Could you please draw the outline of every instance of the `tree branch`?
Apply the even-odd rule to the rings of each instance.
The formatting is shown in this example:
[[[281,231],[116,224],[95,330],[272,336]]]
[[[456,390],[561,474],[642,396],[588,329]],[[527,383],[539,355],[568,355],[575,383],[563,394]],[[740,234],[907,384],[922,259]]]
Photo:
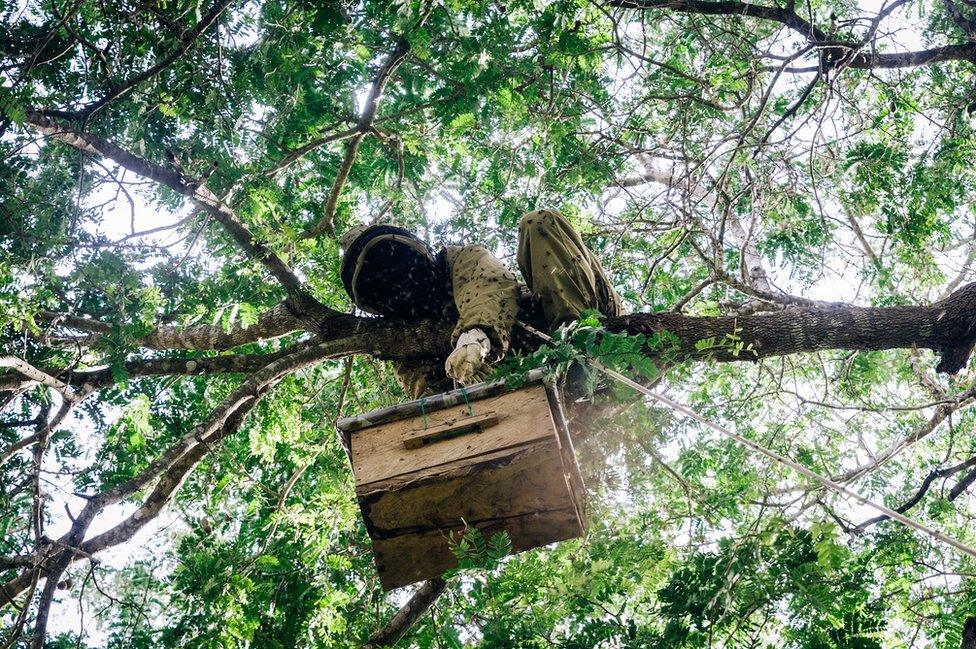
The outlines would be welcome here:
[[[279,351],[266,354],[237,354],[189,358],[142,358],[126,361],[124,365],[125,373],[130,377],[169,376],[197,376],[230,373],[248,373],[253,372],[286,355],[295,351],[295,347],[290,347]],[[63,379],[68,385],[80,387],[87,391],[110,385],[117,380],[112,367],[103,366],[92,368],[79,369],[65,368],[45,368],[45,372]],[[0,392],[18,387],[19,383],[17,379],[0,377]],[[298,345],[308,345],[312,341],[306,341]]]
[[[93,156],[109,159],[136,174],[153,180],[190,199],[201,209],[215,218],[248,256],[262,263],[284,288],[287,294],[303,308],[319,311],[332,311],[315,301],[305,290],[301,281],[282,259],[262,242],[257,241],[245,224],[240,221],[234,212],[206,187],[176,171],[152,162],[97,136],[65,126],[34,109],[26,109],[26,121],[37,130],[51,138],[61,141],[78,150]]]
[[[145,81],[155,76],[170,66],[181,56],[191,49],[198,39],[218,18],[234,0],[218,0],[204,16],[190,30],[183,33],[180,37],[180,46],[147,70],[131,77],[113,88],[102,98],[86,105],[80,109],[72,111],[42,110],[42,113],[50,117],[55,117],[72,120],[84,120],[108,104],[120,98]]]
[[[791,3],[786,7],[769,6],[736,0],[608,0],[609,5],[622,8],[646,10],[655,9],[690,14],[752,17],[780,24],[805,38],[809,44],[819,49],[824,60],[830,61],[835,59],[843,62],[844,67],[860,69],[895,68],[913,67],[947,61],[963,61],[976,62],[976,42],[946,45],[919,51],[895,53],[867,52],[861,51],[866,43],[862,42],[840,42],[829,39],[828,34],[797,14]]]
[[[405,354],[410,357],[446,355],[450,350],[450,327],[426,322],[406,326],[401,322],[377,318],[359,318],[348,316],[340,323],[334,323],[326,331],[335,334],[346,333],[326,342],[309,342],[297,345],[289,353],[252,374],[217,407],[205,421],[196,426],[135,477],[111,489],[90,497],[69,531],[57,541],[65,550],[44,562],[45,576],[59,575],[71,562],[122,543],[155,518],[200,460],[239,425],[237,418],[243,418],[275,383],[286,374],[321,361],[353,353],[366,353],[389,358],[391,354]],[[152,492],[135,512],[119,524],[91,539],[84,538],[92,522],[105,508],[139,492],[159,477]],[[0,584],[0,607],[8,604],[31,583],[29,571],[25,571],[5,584]]]
[[[675,336],[676,353],[693,358],[708,358],[722,362],[752,360],[767,357],[831,349],[878,350],[913,347],[930,349],[942,355],[937,372],[954,373],[965,367],[976,340],[976,283],[971,283],[957,290],[945,299],[930,306],[864,307],[845,306],[792,308],[770,314],[740,316],[692,317],[674,313],[647,313],[606,318],[605,325],[610,331],[648,334],[666,331]],[[702,347],[700,341],[711,341],[710,345]],[[744,347],[735,349],[740,341]]]
[[[405,37],[400,37],[394,49],[387,57],[373,82],[366,100],[364,108],[356,127],[356,133],[347,143],[345,153],[327,199],[322,218],[302,234],[302,238],[313,238],[325,232],[335,238],[333,222],[338,201],[355,159],[360,143],[372,126],[383,91],[391,75],[405,59],[410,50],[409,43]]]
[[[287,302],[283,301],[260,315],[255,323],[247,326],[236,325],[228,331],[221,325],[180,327],[162,325],[136,341],[141,347],[164,350],[181,349],[204,350],[224,350],[250,343],[263,341],[286,335],[302,328],[302,324],[295,315]],[[42,310],[38,315],[39,320],[94,334],[110,334],[113,330],[113,325],[89,318]]]
[[[138,475],[126,482],[87,499],[86,505],[74,519],[71,529],[55,542],[62,550],[45,558],[40,568],[49,583],[56,580],[72,562],[127,540],[156,516],[200,460],[222,439],[238,429],[244,418],[264,395],[286,374],[318,362],[343,343],[338,341],[331,346],[327,343],[305,347],[264,367],[250,376],[219,405],[204,422],[196,426],[181,440],[172,446]],[[91,524],[105,508],[137,493],[158,477],[157,485],[141,506],[126,519],[108,530],[87,541],[85,537]],[[12,602],[14,597],[31,583],[27,570],[0,587],[0,606]]]
[[[905,513],[920,502],[935,480],[953,475],[976,465],[976,455],[963,462],[950,467],[930,471],[914,495],[899,507],[893,508],[899,513]],[[863,533],[868,527],[891,518],[887,514],[882,514],[866,520],[854,527],[851,532],[857,534]],[[950,494],[950,500],[955,499]]]
[[[446,583],[443,579],[435,578],[425,582],[417,589],[413,595],[384,626],[373,634],[362,647],[362,649],[373,649],[394,646],[421,617],[427,612],[446,587]]]
[[[0,356],[0,368],[12,368],[35,383],[47,386],[57,390],[68,401],[72,402],[80,400],[81,396],[77,394],[70,386],[50,375],[40,370],[24,360],[14,356]]]

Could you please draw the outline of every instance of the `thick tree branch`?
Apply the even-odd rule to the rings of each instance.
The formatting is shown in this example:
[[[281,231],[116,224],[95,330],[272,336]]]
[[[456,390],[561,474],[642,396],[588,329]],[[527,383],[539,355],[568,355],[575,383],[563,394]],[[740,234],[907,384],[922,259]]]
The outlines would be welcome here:
[[[47,373],[40,370],[24,360],[14,356],[0,356],[0,368],[10,368],[15,370],[32,382],[50,387],[56,390],[68,401],[76,401],[82,397],[76,393],[72,387],[68,385]]]
[[[214,325],[181,327],[162,325],[136,341],[141,347],[163,350],[185,349],[200,350],[225,350],[242,345],[276,338],[303,328],[288,303],[283,301],[260,315],[254,324],[244,326],[235,324],[229,331],[219,324]],[[89,318],[46,311],[38,313],[38,320],[93,334],[110,334],[113,330],[113,325]],[[91,342],[98,342],[98,337],[93,337]]]
[[[373,634],[362,647],[362,649],[371,649],[394,646],[429,609],[445,589],[446,583],[443,579],[435,578],[425,582],[417,589],[413,595],[384,626]]]
[[[796,32],[809,40],[824,41],[828,38],[827,34],[802,17],[791,6],[787,7],[768,6],[734,0],[608,0],[608,4],[616,7],[638,9],[660,9],[682,13],[709,15],[728,15],[753,17],[778,23]]]
[[[976,649],[976,617],[970,616],[964,622],[962,638],[960,649]]]
[[[637,333],[669,332],[676,336],[677,353],[697,358],[709,357],[719,361],[756,360],[767,357],[830,349],[877,350],[914,347],[930,349],[942,355],[937,372],[954,373],[965,367],[976,340],[976,282],[961,288],[945,299],[930,306],[792,308],[772,314],[741,316],[691,317],[673,313],[638,314],[605,319],[610,331]],[[712,345],[702,350],[699,341],[712,341]],[[734,348],[739,341],[745,346],[739,352]]]
[[[895,68],[913,67],[948,61],[963,61],[976,62],[976,42],[953,44],[918,51],[891,53],[863,51],[867,42],[840,42],[829,39],[828,34],[802,17],[793,8],[795,4],[789,3],[786,7],[770,6],[735,0],[608,0],[608,4],[615,7],[646,10],[653,9],[690,14],[751,17],[780,24],[805,38],[808,43],[819,50],[824,61],[842,62],[844,67],[860,69]],[[869,33],[868,42],[874,35]]]
[[[27,109],[26,121],[38,131],[92,156],[108,159],[136,174],[157,182],[190,199],[202,210],[215,218],[248,256],[264,265],[279,282],[300,308],[324,312],[330,311],[316,301],[306,292],[300,279],[276,253],[255,238],[251,232],[232,210],[207,188],[177,171],[152,162],[100,137],[63,125],[34,109]]]
[[[675,354],[692,358],[709,358],[724,362],[756,359],[770,356],[833,349],[877,350],[899,348],[929,348],[943,355],[938,371],[955,372],[965,364],[976,338],[976,284],[968,284],[932,306],[874,307],[793,308],[772,314],[735,317],[690,317],[675,313],[636,314],[605,319],[609,331],[646,334],[667,331],[674,335]],[[310,343],[251,375],[213,413],[132,480],[92,497],[78,516],[72,530],[59,541],[65,548],[84,548],[86,553],[102,550],[124,540],[154,517],[211,444],[223,438],[225,428],[239,412],[247,412],[262,394],[262,387],[273,383],[285,372],[327,358],[361,352],[383,358],[441,357],[450,350],[450,323],[419,322],[411,324],[383,319],[339,315],[324,322],[318,333],[330,342]],[[137,493],[159,476],[158,488],[133,516],[104,534],[85,542],[84,535],[95,516],[107,506]],[[0,605],[8,602],[32,583],[27,571],[0,588],[6,595]],[[48,574],[58,574],[62,559],[65,567],[80,554],[71,549],[53,564]],[[746,346],[737,353],[735,348],[740,341]]]
[[[130,377],[169,376],[199,376],[230,373],[248,373],[253,372],[280,358],[295,351],[294,346],[279,351],[266,354],[236,354],[190,358],[159,358],[137,359],[126,361],[124,365],[125,373]],[[113,368],[106,366],[82,369],[60,368],[46,368],[45,372],[58,377],[70,386],[79,387],[87,391],[110,385],[117,380]],[[14,377],[0,377],[0,392],[18,387],[20,381]]]

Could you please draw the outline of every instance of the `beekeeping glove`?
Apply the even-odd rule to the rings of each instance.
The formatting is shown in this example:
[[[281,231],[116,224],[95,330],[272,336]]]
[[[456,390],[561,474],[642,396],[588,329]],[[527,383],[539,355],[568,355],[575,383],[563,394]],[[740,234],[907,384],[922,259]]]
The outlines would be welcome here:
[[[491,349],[490,342],[484,331],[478,328],[472,328],[461,334],[457,340],[455,348],[445,361],[445,370],[447,375],[454,380],[462,384],[474,383],[484,376],[485,360]]]

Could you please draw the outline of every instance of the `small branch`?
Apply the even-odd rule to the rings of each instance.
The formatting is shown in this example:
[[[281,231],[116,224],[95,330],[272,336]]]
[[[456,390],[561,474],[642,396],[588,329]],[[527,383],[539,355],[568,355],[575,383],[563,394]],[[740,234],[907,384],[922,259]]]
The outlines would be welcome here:
[[[836,482],[843,483],[852,481],[866,474],[875,470],[890,460],[902,451],[930,434],[954,412],[973,403],[976,392],[976,388],[971,388],[959,397],[955,404],[944,404],[937,407],[935,412],[927,422],[909,434],[898,440],[876,455],[869,463],[861,465],[832,478]]]
[[[272,178],[285,169],[300,159],[307,153],[317,148],[333,142],[345,140],[360,134],[358,126],[353,128],[328,136],[315,139],[288,152],[280,161],[268,168],[262,171],[261,175],[267,178]]]
[[[717,280],[711,277],[704,280],[694,287],[676,303],[671,308],[672,312],[680,313],[687,304],[709,286],[715,284]]]
[[[383,627],[374,633],[363,646],[362,649],[373,649],[394,646],[429,609],[443,592],[447,584],[443,579],[435,578],[425,582],[418,588],[414,594]]]
[[[951,476],[976,465],[976,455],[963,462],[953,466],[932,471],[928,474],[915,494],[899,507],[893,508],[899,513],[905,513],[920,502],[935,480]],[[882,514],[864,521],[850,531],[856,534],[862,533],[870,526],[889,519],[888,515]],[[956,487],[960,484],[965,485],[953,497],[950,493],[950,500],[954,500],[968,485],[965,477]],[[971,473],[974,477],[976,480],[976,473]]]
[[[21,439],[4,450],[0,455],[0,468],[13,456],[22,449],[41,439],[43,434],[39,433],[35,433],[34,435]]]
[[[342,190],[350,172],[362,140],[372,127],[383,91],[390,77],[405,59],[410,50],[409,43],[405,37],[400,37],[394,49],[385,60],[371,86],[364,108],[356,127],[356,133],[347,143],[344,156],[326,202],[322,218],[302,234],[302,238],[313,238],[325,232],[334,238],[335,234],[333,224],[335,213]]]
[[[147,70],[130,78],[113,88],[102,98],[74,111],[63,111],[49,110],[41,111],[47,116],[73,120],[84,120],[105,106],[117,100],[145,81],[155,76],[170,66],[194,45],[198,37],[210,27],[234,0],[218,0],[192,29],[183,33],[180,39],[180,46]]]

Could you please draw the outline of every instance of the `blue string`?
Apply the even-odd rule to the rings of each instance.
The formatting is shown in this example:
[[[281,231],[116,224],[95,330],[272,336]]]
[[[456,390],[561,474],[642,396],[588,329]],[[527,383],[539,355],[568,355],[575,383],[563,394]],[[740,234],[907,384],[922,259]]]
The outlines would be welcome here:
[[[426,398],[422,396],[419,400],[420,411],[424,428],[426,430],[429,426],[428,419],[426,413]]]

